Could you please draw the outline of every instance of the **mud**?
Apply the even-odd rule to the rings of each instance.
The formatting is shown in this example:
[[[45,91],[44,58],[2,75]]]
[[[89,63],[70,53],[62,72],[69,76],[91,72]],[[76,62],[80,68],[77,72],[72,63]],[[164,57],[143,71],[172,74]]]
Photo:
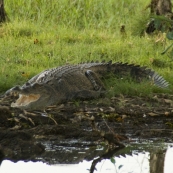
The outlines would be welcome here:
[[[103,98],[91,101],[76,101],[47,108],[46,113],[36,112],[26,112],[15,108],[11,108],[10,103],[17,98],[15,97],[9,97],[1,100],[0,105],[0,160],[7,159],[14,161],[23,160],[27,161],[31,160],[34,161],[41,160],[50,163],[76,163],[84,159],[90,160],[105,153],[106,149],[112,147],[115,151],[116,146],[122,148],[126,145],[134,141],[152,140],[158,143],[161,142],[173,142],[173,95],[160,94],[154,95],[150,97],[130,97],[121,95],[111,98]],[[68,151],[65,158],[63,151],[65,146]],[[74,153],[70,152],[72,147],[73,149]],[[100,150],[99,147],[104,149]]]

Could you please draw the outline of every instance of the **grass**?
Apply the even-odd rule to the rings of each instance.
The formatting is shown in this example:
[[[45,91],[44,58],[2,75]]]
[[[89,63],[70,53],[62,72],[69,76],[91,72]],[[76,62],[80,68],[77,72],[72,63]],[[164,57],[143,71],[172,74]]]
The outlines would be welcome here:
[[[149,16],[149,9],[144,10],[150,1],[136,0],[110,0],[106,1],[100,0],[61,0],[57,1],[41,0],[30,0],[26,1],[20,0],[5,0],[5,8],[8,15],[9,21],[0,26],[0,94],[15,85],[20,85],[36,74],[45,69],[66,64],[67,63],[73,64],[81,62],[94,60],[119,61],[143,65],[153,69],[163,76],[173,85],[172,70],[172,60],[166,55],[161,55],[161,53],[171,42],[166,40],[164,34],[155,34],[151,36],[145,35],[141,38],[140,34],[144,27]],[[133,94],[148,94],[152,92],[165,92],[165,90],[160,90],[155,88],[133,83],[123,82],[119,81],[115,85],[116,94],[120,93]],[[125,25],[126,33],[125,37],[120,32],[121,25]],[[159,40],[162,36],[164,40]]]

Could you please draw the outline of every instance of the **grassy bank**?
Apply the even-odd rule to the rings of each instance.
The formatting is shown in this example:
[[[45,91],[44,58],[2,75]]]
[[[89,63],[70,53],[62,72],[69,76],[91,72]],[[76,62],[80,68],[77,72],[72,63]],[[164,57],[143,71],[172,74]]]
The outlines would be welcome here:
[[[144,10],[150,1],[136,0],[110,0],[106,1],[100,0],[61,0],[57,1],[41,0],[30,0],[26,1],[20,0],[5,0],[5,8],[8,15],[9,21],[4,24],[0,27],[0,93],[17,84],[21,84],[39,72],[45,69],[61,65],[68,63],[72,64],[92,60],[112,60],[138,64],[147,66],[153,69],[163,76],[171,83],[173,83],[172,75],[171,71],[172,67],[172,60],[166,55],[161,55],[161,53],[170,43],[163,34],[156,34],[152,36],[146,36],[140,37],[140,33],[145,23],[140,21],[146,21],[149,15],[149,9]],[[144,90],[145,87],[141,85],[135,93],[149,93],[153,91],[149,87]],[[131,92],[131,88],[137,87],[135,85],[127,86],[127,84],[123,87],[127,94]],[[126,35],[120,32],[121,25],[125,25]],[[123,90],[120,82],[119,87],[121,93]]]

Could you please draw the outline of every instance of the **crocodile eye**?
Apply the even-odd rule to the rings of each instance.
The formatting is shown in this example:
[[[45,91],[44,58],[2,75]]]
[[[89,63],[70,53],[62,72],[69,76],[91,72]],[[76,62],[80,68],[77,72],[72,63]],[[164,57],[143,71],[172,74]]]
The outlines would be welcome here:
[[[40,88],[42,86],[40,84],[36,83],[32,86],[34,89]]]
[[[28,81],[26,84],[26,86],[30,86],[31,85]]]

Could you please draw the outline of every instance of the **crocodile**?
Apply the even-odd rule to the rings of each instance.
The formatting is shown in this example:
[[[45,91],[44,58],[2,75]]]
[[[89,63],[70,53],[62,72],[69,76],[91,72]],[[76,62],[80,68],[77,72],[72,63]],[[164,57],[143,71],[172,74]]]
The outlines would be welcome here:
[[[33,77],[29,80],[22,86],[18,85],[6,91],[5,96],[14,93],[18,93],[19,95],[18,99],[14,102],[11,103],[11,107],[20,108],[26,110],[45,110],[48,106],[60,104],[71,100],[80,99],[90,99],[97,98],[103,95],[107,91],[102,81],[111,75],[107,74],[112,74],[116,77],[126,75],[130,76],[139,82],[144,79],[150,80],[155,85],[162,88],[168,88],[169,84],[163,77],[159,75],[154,71],[145,67],[137,65],[125,63],[120,62],[112,63],[112,61],[106,62],[97,62],[83,63],[75,65],[66,65],[46,70]]]

